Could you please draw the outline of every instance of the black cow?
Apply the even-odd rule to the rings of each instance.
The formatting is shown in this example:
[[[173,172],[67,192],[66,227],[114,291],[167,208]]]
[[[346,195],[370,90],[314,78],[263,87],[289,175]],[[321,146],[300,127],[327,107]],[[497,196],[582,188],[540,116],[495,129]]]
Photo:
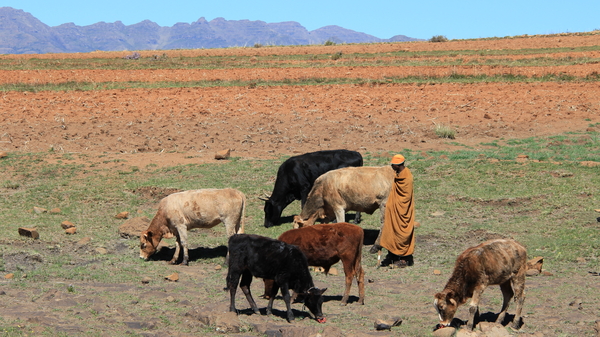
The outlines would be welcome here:
[[[324,323],[326,320],[321,311],[324,289],[315,288],[308,267],[307,258],[298,247],[276,240],[262,236],[247,234],[235,234],[229,238],[229,266],[226,280],[227,288],[230,292],[230,311],[235,313],[235,296],[238,283],[254,312],[260,313],[250,291],[250,286],[253,276],[261,278],[274,280],[273,286],[266,311],[267,315],[271,314],[273,301],[280,287],[287,309],[287,317],[288,323],[295,319],[291,310],[290,289],[300,296],[304,297],[306,306],[314,316],[319,323]]]
[[[307,197],[316,179],[322,174],[335,169],[352,166],[363,166],[363,159],[361,154],[355,151],[343,150],[326,150],[322,151],[313,152],[291,157],[282,163],[279,168],[273,190],[270,197],[264,200],[265,204],[264,208],[265,216],[264,226],[268,228],[280,224],[282,210],[295,200],[300,200],[303,208]],[[357,213],[356,223],[358,223],[361,214]]]

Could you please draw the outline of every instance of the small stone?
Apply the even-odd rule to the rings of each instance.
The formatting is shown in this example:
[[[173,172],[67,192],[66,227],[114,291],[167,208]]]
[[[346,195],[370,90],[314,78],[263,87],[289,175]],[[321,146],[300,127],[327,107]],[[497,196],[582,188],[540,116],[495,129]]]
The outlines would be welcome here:
[[[228,149],[220,151],[215,154],[215,159],[219,160],[223,160],[231,158],[230,157],[230,149]]]
[[[34,212],[38,214],[45,213],[47,212],[47,209],[35,206],[33,208]]]
[[[13,279],[14,277],[14,273],[10,273],[8,274],[7,274],[3,277],[6,279]]]
[[[536,269],[528,269],[526,272],[526,276],[533,277],[531,276],[536,276],[540,274],[540,271]]]
[[[220,265],[216,265],[214,269],[217,270],[217,271],[222,269],[222,266]]]
[[[329,274],[336,276],[338,275],[338,271],[335,267],[331,267],[329,271]]]
[[[89,243],[91,240],[91,238],[89,237],[85,237],[81,239],[77,242],[77,244],[76,245],[80,247],[85,245]]]
[[[75,234],[76,234],[77,230],[76,227],[70,227],[65,230],[65,233],[70,235]]]
[[[583,257],[580,257],[576,258],[576,261],[579,263],[585,263],[586,261],[587,260]]]
[[[35,228],[31,228],[19,227],[18,230],[19,235],[27,237],[30,237],[34,239],[39,239],[39,234]]]
[[[436,269],[436,270],[433,271],[433,274],[436,275],[440,275],[443,273],[441,271]]]
[[[414,228],[419,228],[421,226],[420,222],[416,221],[414,223]]]
[[[8,156],[8,153],[4,151],[1,151],[0,154],[0,158],[4,158]]]
[[[61,213],[61,209],[59,208],[52,208],[49,212],[53,214],[57,214]]]
[[[127,219],[129,215],[129,212],[123,211],[125,212],[121,212],[116,215],[115,214],[115,218],[120,219]]]
[[[542,271],[541,275],[546,276],[553,276],[553,273],[546,271]]]
[[[432,335],[436,337],[450,337],[455,335],[456,329],[453,327],[442,327],[444,328],[440,328],[434,331]]]
[[[100,248],[96,248],[94,251],[99,254],[104,255],[108,253],[107,249],[102,247],[98,247]]]
[[[141,281],[141,283],[146,284],[150,283],[151,279],[150,277],[144,277]]]
[[[61,227],[64,229],[66,229],[70,228],[75,227],[75,224],[71,223],[73,222],[68,221],[64,221],[61,223]]]
[[[176,273],[174,273],[170,275],[165,277],[165,279],[169,281],[176,282],[179,280],[179,276],[178,273],[174,272]]]
[[[168,303],[172,303],[177,301],[176,300],[173,296],[169,296],[166,298],[166,302]]]
[[[437,211],[430,214],[432,215],[430,216],[435,217],[440,217],[444,215],[446,213],[442,211]]]

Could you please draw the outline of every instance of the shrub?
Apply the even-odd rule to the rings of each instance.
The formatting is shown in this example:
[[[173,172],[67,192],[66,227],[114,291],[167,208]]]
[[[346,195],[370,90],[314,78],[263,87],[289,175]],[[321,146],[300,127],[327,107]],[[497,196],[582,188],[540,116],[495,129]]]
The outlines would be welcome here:
[[[435,128],[435,132],[438,137],[441,138],[455,139],[455,130],[448,126],[441,124],[436,124]]]
[[[441,35],[437,35],[430,38],[429,42],[448,42],[448,40],[445,36]]]
[[[331,46],[336,45],[336,43],[330,40],[328,40],[323,44],[326,46]]]
[[[343,52],[339,51],[337,52],[331,56],[332,61],[333,60],[337,60],[341,58],[342,57],[342,53]]]

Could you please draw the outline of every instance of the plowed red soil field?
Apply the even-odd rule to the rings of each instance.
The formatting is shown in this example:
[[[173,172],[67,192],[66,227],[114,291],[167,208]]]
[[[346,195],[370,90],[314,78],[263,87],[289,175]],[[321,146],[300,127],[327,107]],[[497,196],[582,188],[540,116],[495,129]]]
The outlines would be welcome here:
[[[600,64],[538,67],[472,66],[334,66],[326,67],[273,67],[242,69],[106,70],[5,70],[1,72],[0,83],[128,82],[224,80],[241,81],[316,78],[363,78],[373,82],[343,85],[206,87],[75,91],[4,92],[0,101],[0,150],[28,152],[45,151],[52,147],[57,151],[85,153],[121,153],[132,163],[161,162],[211,160],[216,150],[231,149],[233,156],[261,158],[326,149],[347,148],[363,152],[396,151],[404,149],[453,149],[447,140],[438,138],[433,129],[439,123],[456,129],[456,142],[474,146],[495,140],[557,134],[569,131],[584,131],[590,124],[600,122],[599,109],[600,86],[595,83],[579,82],[440,84],[385,84],[388,76],[447,76],[451,74],[476,75],[508,74],[530,76],[549,74],[567,74],[580,77],[599,74]],[[339,51],[344,54],[404,51],[449,50],[518,50],[522,49],[593,46],[600,44],[600,34],[511,38],[507,39],[456,41],[444,43],[421,42],[368,45],[245,48],[165,51],[169,56],[251,56],[330,53]],[[129,52],[95,52],[82,54],[7,55],[1,57],[24,62],[32,58],[121,58]],[[596,57],[597,52],[566,52],[550,55],[555,58],[580,57]],[[156,51],[139,52],[144,57],[154,55]],[[501,58],[520,58],[533,56],[512,55]],[[182,156],[182,151],[195,156]]]

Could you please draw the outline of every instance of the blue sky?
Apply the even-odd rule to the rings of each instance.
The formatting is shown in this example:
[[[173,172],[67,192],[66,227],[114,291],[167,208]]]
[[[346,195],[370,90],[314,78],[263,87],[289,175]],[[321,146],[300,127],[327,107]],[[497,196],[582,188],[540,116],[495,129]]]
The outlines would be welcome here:
[[[269,22],[297,21],[310,31],[328,25],[335,25],[383,38],[389,38],[395,35],[404,35],[416,38],[428,39],[435,35],[443,35],[450,39],[462,39],[486,37],[500,37],[527,34],[547,34],[591,31],[600,28],[600,1],[515,0],[494,1],[478,0],[431,0],[411,1],[399,0],[343,1],[305,0],[301,1],[261,0],[248,1],[234,0],[110,0],[94,1],[72,0],[1,0],[0,6],[8,6],[28,12],[50,27],[71,22],[81,26],[88,25],[101,21],[108,22],[122,21],[127,26],[148,19],[162,26],[171,26],[178,22],[193,23],[203,16],[209,21],[220,16],[228,20],[257,20]]]

